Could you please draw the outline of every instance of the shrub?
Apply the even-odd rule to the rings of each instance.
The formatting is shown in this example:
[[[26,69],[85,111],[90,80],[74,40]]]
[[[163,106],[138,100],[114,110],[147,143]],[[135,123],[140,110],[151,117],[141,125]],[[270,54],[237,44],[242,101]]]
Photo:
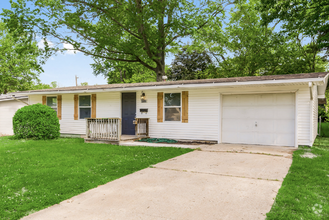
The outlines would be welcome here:
[[[60,137],[60,131],[59,133],[60,127],[59,120],[55,111],[50,107],[45,105],[39,104],[32,105],[26,106],[18,110],[15,114],[13,118],[13,127],[14,133],[16,138],[23,138],[46,139],[52,139]]]
[[[329,123],[321,123],[320,134],[318,134],[322,137],[329,137]],[[317,126],[320,127],[320,124]]]
[[[318,106],[318,117],[322,116],[321,117],[321,121],[323,122],[328,121],[328,113],[326,112],[324,107],[320,106]]]

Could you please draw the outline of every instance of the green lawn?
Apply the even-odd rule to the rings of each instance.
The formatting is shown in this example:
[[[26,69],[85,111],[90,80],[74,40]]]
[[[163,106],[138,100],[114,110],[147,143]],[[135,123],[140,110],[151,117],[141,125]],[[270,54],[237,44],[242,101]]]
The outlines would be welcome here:
[[[130,147],[100,144],[85,144],[82,139],[72,139],[64,138],[56,140],[45,141],[25,140],[12,140],[8,137],[0,137],[0,187],[0,219],[18,219],[24,216],[55,204],[103,184],[152,165],[191,151],[192,149],[175,148],[165,147],[160,148],[150,147]]]
[[[271,210],[267,215],[267,219],[296,219],[300,220],[302,219],[306,220],[311,219],[329,219],[329,138],[318,137],[315,142],[312,148],[306,147],[300,148],[294,152],[292,165],[279,191]],[[312,153],[318,157],[313,158],[303,158],[300,156],[306,153]]]

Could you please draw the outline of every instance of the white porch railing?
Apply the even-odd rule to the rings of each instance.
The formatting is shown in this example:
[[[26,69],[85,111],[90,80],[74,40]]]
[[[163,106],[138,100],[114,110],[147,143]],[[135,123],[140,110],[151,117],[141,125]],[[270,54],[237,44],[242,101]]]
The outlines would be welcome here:
[[[91,118],[87,118],[86,121],[86,138],[90,140],[94,140],[113,141],[120,141],[121,137],[121,118],[95,118],[97,119]]]
[[[136,118],[135,121],[135,135],[137,135],[137,137],[148,137],[149,135],[149,118]]]

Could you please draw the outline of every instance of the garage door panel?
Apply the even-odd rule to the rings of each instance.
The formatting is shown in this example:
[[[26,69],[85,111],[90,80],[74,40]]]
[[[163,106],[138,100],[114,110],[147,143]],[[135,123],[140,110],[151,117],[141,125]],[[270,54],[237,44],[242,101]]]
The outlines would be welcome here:
[[[233,133],[237,134],[237,132],[241,132],[250,130],[253,131],[254,129],[253,125],[252,127],[252,121],[254,120],[244,120],[248,123],[242,123],[240,122],[245,122],[240,119],[230,119],[223,121],[222,126],[224,129],[225,127],[225,131],[230,132],[235,132]]]
[[[240,127],[242,126],[237,126],[239,120],[237,119],[228,119],[224,121],[223,120],[222,126],[225,127],[225,131],[228,132],[232,132],[241,131]]]
[[[294,146],[295,126],[295,95],[291,93],[292,94],[279,94],[235,95],[231,95],[223,96],[222,119],[222,142],[227,143],[265,144],[268,145]]]
[[[239,97],[237,96],[227,97],[229,96],[223,96],[223,102],[224,102],[227,104],[224,106],[228,107],[235,106],[239,106]]]
[[[275,100],[275,98],[273,94],[263,94],[261,95],[255,95],[257,98],[258,99],[256,104],[259,103],[257,104],[261,104],[265,106],[272,106],[275,102],[274,98]]]
[[[222,135],[223,135],[223,140],[221,140],[225,143],[245,143],[254,142],[254,132],[237,132],[231,131],[233,132],[228,132],[224,131]]]
[[[253,95],[246,95],[243,97],[242,97],[239,95],[238,94],[239,99],[238,99],[239,101],[239,105],[244,106],[254,106],[257,102],[257,97],[256,97]]]
[[[236,137],[239,137],[240,141],[240,143],[245,143],[254,142],[255,140],[255,133],[250,131],[251,132],[243,132],[236,134]]]
[[[290,134],[286,133],[283,133],[277,136],[276,137],[275,141],[276,145],[281,146],[293,146],[295,141],[294,138],[294,136]]]
[[[292,93],[285,94],[287,93],[283,94],[276,94],[276,102],[280,103],[282,105],[291,105],[295,103],[295,95]]]
[[[277,107],[275,108],[276,114],[274,116],[276,117],[273,119],[289,119],[287,120],[294,118],[295,114],[295,111],[294,106],[280,106],[282,107]]]
[[[279,133],[285,133],[294,134],[295,125],[294,121],[296,120],[287,120],[281,119],[283,120],[275,120],[275,124],[274,122],[275,128],[274,132]]]
[[[254,119],[256,118],[258,113],[255,109],[248,107],[239,107],[241,108],[233,107],[224,107],[223,110],[223,117],[227,119]]]
[[[257,120],[257,126],[255,126],[254,130],[257,132],[261,131],[262,132],[275,132],[276,128],[275,130],[275,122],[273,120],[265,119],[259,119],[261,120]]]
[[[254,118],[257,122],[257,119],[264,119],[273,118],[276,113],[276,109],[271,106],[261,106],[257,107],[253,107],[255,112],[255,116]]]
[[[269,132],[268,133],[262,132],[263,133],[256,132],[257,140],[258,144],[268,145],[272,145],[275,139],[275,135],[273,133]]]

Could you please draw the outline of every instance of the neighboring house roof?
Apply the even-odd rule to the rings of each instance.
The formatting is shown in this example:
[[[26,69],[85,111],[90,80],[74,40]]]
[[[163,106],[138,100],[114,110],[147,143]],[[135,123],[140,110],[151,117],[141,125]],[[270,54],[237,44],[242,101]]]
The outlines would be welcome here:
[[[10,101],[14,100],[12,97],[12,95],[6,95],[8,94],[4,95],[6,94],[0,94],[0,102],[3,101]],[[16,99],[26,99],[29,97],[25,96],[15,96]]]
[[[201,87],[209,85],[220,86],[228,86],[252,84],[277,84],[284,83],[282,84],[291,83],[308,83],[309,81],[314,82],[323,82],[322,85],[326,87],[327,82],[328,72],[320,72],[316,73],[293,74],[281,75],[257,76],[223,78],[207,79],[189,80],[169,81],[157,82],[141,83],[119,84],[94,85],[92,86],[79,86],[65,87],[49,89],[37,90],[33,90],[13,93],[16,94],[26,95],[33,94],[55,94],[66,93],[93,92],[102,92],[109,90],[119,91],[139,89],[152,89],[166,87],[166,88],[178,86],[181,87]]]

